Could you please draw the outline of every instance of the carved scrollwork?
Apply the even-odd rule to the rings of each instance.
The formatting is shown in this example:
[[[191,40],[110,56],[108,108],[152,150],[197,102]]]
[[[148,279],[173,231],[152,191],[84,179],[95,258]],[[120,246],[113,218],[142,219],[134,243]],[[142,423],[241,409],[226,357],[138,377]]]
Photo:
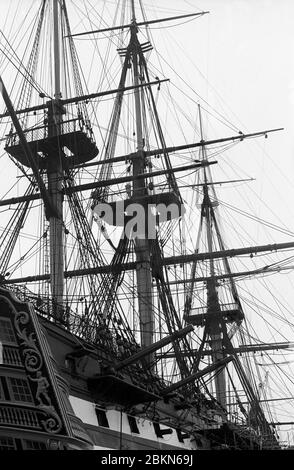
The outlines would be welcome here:
[[[30,321],[30,317],[28,313],[29,312],[21,311],[17,311],[15,315],[15,325],[17,329],[19,328],[19,324],[25,325],[29,323]]]
[[[0,297],[6,303],[14,319],[15,333],[17,337],[23,365],[28,379],[31,383],[32,392],[35,399],[35,410],[37,408],[38,420],[45,432],[55,435],[63,431],[64,423],[63,425],[62,414],[57,413],[58,402],[54,394],[54,386],[50,377],[46,360],[46,350],[43,351],[41,342],[38,338],[38,332],[35,326],[33,316],[29,311],[18,310],[8,298]]]
[[[46,432],[50,433],[55,434],[61,431],[62,427],[62,423],[59,417],[52,407],[42,407],[42,414],[46,414],[45,415],[44,419],[41,419],[41,424]]]
[[[23,345],[35,348],[35,339],[33,333],[32,333],[28,335],[27,330],[26,328],[22,328],[26,325],[29,325],[30,321],[30,317],[28,313],[23,311],[20,311],[15,313],[14,322],[17,334],[21,342],[21,345]]]
[[[18,337],[19,337],[21,346],[24,348],[22,352],[25,359],[24,366],[28,372],[35,372],[41,369],[43,364],[43,360],[38,348],[36,344],[36,340],[35,336],[33,332],[29,334],[27,333],[27,329],[22,327],[30,323],[30,318],[28,312],[21,311],[16,313],[15,317],[14,322]]]
[[[31,372],[35,372],[41,369],[41,368],[43,364],[43,360],[41,356],[37,351],[31,349],[27,349],[23,351],[23,353],[25,357],[25,361],[24,365],[27,371]]]

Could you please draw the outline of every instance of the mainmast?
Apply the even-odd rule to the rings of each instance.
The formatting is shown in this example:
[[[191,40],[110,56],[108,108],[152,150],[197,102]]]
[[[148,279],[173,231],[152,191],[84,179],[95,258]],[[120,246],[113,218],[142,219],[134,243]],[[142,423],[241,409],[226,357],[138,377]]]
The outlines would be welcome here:
[[[59,148],[53,148],[48,156],[49,163],[48,168],[48,190],[57,213],[58,217],[54,216],[50,217],[49,222],[50,232],[50,262],[51,284],[51,290],[54,314],[59,319],[62,315],[63,292],[64,286],[64,264],[63,247],[64,243],[63,236],[63,204],[62,187],[63,173],[61,155]],[[53,40],[54,56],[54,95],[55,99],[51,101],[48,110],[48,137],[58,136],[61,132],[62,112],[62,107],[59,102],[61,97],[60,70],[60,10],[59,0],[52,0],[53,6],[53,28],[54,36]]]
[[[153,300],[152,279],[150,259],[150,253],[148,240],[144,234],[140,234],[135,239],[135,249],[137,265],[136,268],[137,288],[141,338],[141,344],[143,348],[151,345],[153,340]],[[137,155],[133,160],[133,176],[135,177],[140,174],[144,173],[145,162],[142,119],[142,115],[140,89],[136,87],[134,91],[135,107],[136,129]],[[139,55],[140,44],[138,40],[134,0],[131,2],[132,12],[131,39],[130,46],[132,51],[132,55],[134,82],[135,87],[140,84]],[[146,195],[145,180],[141,179],[134,179],[133,184],[133,199]]]

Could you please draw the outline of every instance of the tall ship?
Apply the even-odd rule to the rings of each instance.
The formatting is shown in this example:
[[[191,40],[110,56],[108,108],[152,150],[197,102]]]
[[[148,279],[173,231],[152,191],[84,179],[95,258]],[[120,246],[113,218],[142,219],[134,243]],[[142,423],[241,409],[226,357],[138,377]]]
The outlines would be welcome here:
[[[259,281],[272,274],[286,275],[292,268],[293,232],[268,224],[277,236],[273,242],[254,243],[250,233],[233,223],[226,213],[239,201],[220,191],[250,184],[250,179],[238,176],[228,164],[223,174],[219,169],[228,150],[246,146],[249,139],[271,138],[280,128],[243,131],[232,125],[197,94],[197,83],[193,82],[191,102],[168,78],[171,64],[161,54],[152,32],[172,27],[176,37],[178,25],[193,20],[196,45],[198,24],[206,19],[207,11],[181,12],[173,10],[148,15],[143,0],[92,3],[61,0],[40,0],[31,2],[10,2],[1,28],[0,61],[2,169],[1,174],[0,295],[0,449],[17,450],[151,450],[282,449],[279,426],[285,420],[275,407],[291,394],[291,374],[281,366],[281,354],[287,363],[293,345],[286,301],[269,307],[259,299],[245,295],[243,282]],[[208,115],[224,127],[216,132],[206,124]],[[257,225],[261,221],[237,207],[236,212]],[[268,310],[281,322],[281,330],[268,320]],[[181,76],[181,62],[175,74]]]

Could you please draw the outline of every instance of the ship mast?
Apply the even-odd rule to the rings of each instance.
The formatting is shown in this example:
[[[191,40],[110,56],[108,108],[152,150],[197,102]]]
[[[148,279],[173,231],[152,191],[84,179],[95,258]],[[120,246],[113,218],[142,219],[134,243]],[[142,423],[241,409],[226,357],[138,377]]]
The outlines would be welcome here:
[[[49,154],[48,181],[48,189],[53,204],[59,217],[51,216],[49,220],[50,234],[50,257],[51,289],[53,309],[54,316],[59,319],[62,317],[62,310],[64,284],[63,237],[63,221],[62,214],[63,210],[62,179],[63,173],[62,166],[61,155],[58,149],[54,147]],[[54,97],[48,110],[48,136],[52,137],[60,134],[62,118],[62,108],[59,102],[61,95],[60,72],[60,8],[58,0],[52,0],[53,6],[53,26],[54,36],[53,40],[54,56]]]
[[[53,0],[53,20],[54,34],[53,38],[54,46],[54,74],[55,98],[57,99],[61,98],[60,72],[60,45],[59,22],[59,0]]]
[[[221,312],[217,290],[217,282],[215,279],[215,272],[214,259],[209,260],[210,275],[206,285],[207,289],[207,314],[210,318],[209,322],[207,322],[207,332],[210,338],[210,342],[212,354],[212,362],[215,363],[223,359],[222,344],[222,336],[220,320],[221,316]],[[203,193],[204,195],[201,209],[204,220],[205,218],[207,239],[208,252],[213,253],[213,240],[212,227],[213,223],[211,213],[213,210],[212,202],[209,194],[207,173],[205,168],[203,168],[204,176]],[[226,381],[225,370],[221,369],[215,376],[215,385],[217,401],[226,409]],[[200,105],[198,104],[201,141],[204,139],[201,111]],[[201,147],[202,161],[203,163],[208,161],[207,158],[206,146]]]
[[[149,244],[145,235],[143,238],[136,237],[135,242],[135,249],[137,265],[136,270],[138,299],[141,339],[141,346],[146,347],[151,345],[153,340],[153,294]],[[144,179],[136,179],[137,175],[144,173],[145,166],[142,116],[140,89],[135,87],[134,93],[135,107],[136,129],[137,154],[133,161],[133,174],[134,178],[133,185],[133,198],[135,199],[146,194],[146,188]],[[137,86],[140,84],[139,55],[140,44],[138,40],[134,0],[131,3],[132,11],[131,40],[130,45],[132,52],[133,71],[134,79],[134,85]]]

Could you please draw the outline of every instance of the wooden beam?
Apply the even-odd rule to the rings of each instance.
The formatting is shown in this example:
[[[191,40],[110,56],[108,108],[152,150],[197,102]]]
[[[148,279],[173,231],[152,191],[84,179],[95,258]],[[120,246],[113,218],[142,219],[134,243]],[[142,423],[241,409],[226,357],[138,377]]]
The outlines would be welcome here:
[[[270,350],[278,350],[283,349],[294,348],[294,342],[286,342],[284,343],[274,343],[270,344],[270,343],[255,345],[245,345],[236,348],[232,351],[227,351],[222,351],[230,354],[235,353],[239,354],[251,352],[256,352]],[[176,358],[175,354],[172,352],[166,352],[168,353],[157,355],[157,359],[168,358]],[[199,353],[198,349],[194,349],[189,353],[182,352],[182,356],[187,356],[196,357]],[[208,351],[202,351],[200,356],[210,356],[216,352]]]
[[[283,130],[283,128],[275,128],[277,129],[266,130],[254,133],[246,134],[241,133],[237,135],[219,139],[207,140],[202,140],[199,142],[193,142],[189,144],[182,145],[176,146],[171,146],[164,148],[155,149],[148,151],[144,151],[144,156],[147,157],[154,156],[158,156],[161,154],[165,154],[174,153],[182,150],[186,150],[195,148],[208,146],[216,144],[221,143],[239,140],[242,141],[247,138],[263,136],[267,136],[268,133],[275,132]],[[135,152],[130,154],[113,157],[106,160],[102,160],[82,165],[76,168],[82,168],[92,166],[121,162],[128,162],[132,160],[137,157],[137,152]]]
[[[211,161],[213,162],[194,163],[190,165],[183,166],[176,168],[160,170],[148,173],[142,173],[135,176],[129,176],[109,179],[107,180],[98,181],[91,183],[74,186],[71,188],[66,188],[64,191],[65,194],[69,194],[87,190],[110,186],[115,184],[119,184],[127,182],[131,182],[135,180],[145,179],[162,175],[191,170],[209,166],[217,163],[217,161]]]
[[[290,265],[283,267],[279,266],[273,267],[265,266],[262,268],[232,273],[228,273],[220,275],[217,275],[212,278],[211,276],[204,276],[196,277],[193,279],[181,279],[174,281],[170,281],[168,285],[174,285],[194,283],[201,282],[206,282],[210,280],[218,280],[227,279],[246,276],[256,275],[260,275],[270,273],[278,272],[288,270],[294,270],[294,265]]]
[[[165,259],[164,264],[169,265],[175,264],[190,263],[197,261],[201,261],[222,258],[227,258],[249,254],[255,255],[254,254],[266,251],[276,251],[284,249],[289,249],[294,248],[294,242],[284,243],[263,245],[253,246],[249,247],[217,251],[209,253],[206,252],[202,253],[195,253],[187,255],[181,255],[170,257]]]
[[[157,85],[161,83],[169,81],[169,79],[161,79],[163,80],[158,79],[158,80],[137,85],[127,86],[128,87],[114,89],[101,92],[93,93],[72,98],[58,100],[60,107],[67,104],[76,103],[82,101],[88,101],[88,100],[113,94],[121,93],[143,87]],[[15,114],[22,114],[36,111],[40,110],[47,109],[52,105],[52,101],[49,101],[43,104],[25,108],[17,110],[15,110]],[[0,118],[9,117],[11,113],[8,112],[0,114]]]
[[[211,161],[213,162],[195,163],[190,165],[182,166],[178,168],[160,170],[153,172],[140,174],[136,176],[130,176],[114,178],[101,181],[96,181],[92,183],[85,184],[79,185],[64,189],[64,194],[68,195],[74,193],[105,187],[117,184],[121,184],[127,182],[131,182],[138,179],[146,179],[152,177],[173,173],[191,170],[192,169],[196,170],[200,168],[209,166],[218,163],[215,161]],[[41,193],[37,193],[30,196],[23,196],[6,199],[0,201],[0,206],[4,206],[9,205],[16,204],[30,200],[36,200],[41,198]]]
[[[286,422],[271,422],[268,424],[275,426],[283,426],[288,425],[286,426],[290,425],[294,425],[294,421],[290,421]]]
[[[210,253],[199,253],[187,255],[183,255],[164,258],[162,261],[164,266],[191,263],[195,261],[202,261],[227,257],[233,257],[246,254],[251,254],[269,251],[276,251],[286,249],[294,248],[294,242],[289,242],[287,243],[283,243],[248,247],[229,250],[224,250]],[[136,268],[136,262],[131,262],[118,265],[104,265],[91,268],[67,271],[64,274],[66,278],[77,277],[87,275],[93,275],[107,273],[115,273],[132,270]],[[51,277],[48,275],[40,275],[36,276],[30,276],[21,278],[2,280],[3,284],[13,284],[25,282],[35,282],[43,280],[47,280]]]
[[[111,32],[112,31],[128,29],[135,26],[135,27],[153,24],[161,22],[165,22],[174,20],[179,19],[185,19],[183,18],[202,16],[209,13],[209,11],[203,11],[205,12],[201,12],[195,13],[182,15],[165,18],[158,19],[140,22],[136,22],[112,27],[101,29],[79,33],[74,34],[66,36],[64,37],[77,37],[81,36],[94,34],[99,33]]]
[[[143,348],[136,353],[129,357],[123,360],[114,366],[114,370],[120,370],[127,366],[140,360],[146,356],[153,353],[159,349],[163,347],[177,339],[187,335],[190,332],[194,330],[193,325],[187,325],[186,327],[168,336],[163,338],[149,346]]]
[[[281,401],[294,400],[294,397],[284,397],[286,398],[281,398],[265,399],[261,399],[260,398],[259,403],[264,403],[276,401]],[[240,402],[242,405],[246,405],[250,404],[251,405],[252,403],[248,401],[240,401]],[[228,406],[233,406],[238,404],[239,402],[235,401],[236,402],[232,402],[228,403]]]
[[[227,357],[215,363],[192,375],[184,379],[173,384],[162,391],[161,393],[163,396],[172,392],[192,382],[197,380],[205,375],[209,374],[209,373],[213,372],[221,367],[223,367],[227,364],[234,359],[232,355]]]

